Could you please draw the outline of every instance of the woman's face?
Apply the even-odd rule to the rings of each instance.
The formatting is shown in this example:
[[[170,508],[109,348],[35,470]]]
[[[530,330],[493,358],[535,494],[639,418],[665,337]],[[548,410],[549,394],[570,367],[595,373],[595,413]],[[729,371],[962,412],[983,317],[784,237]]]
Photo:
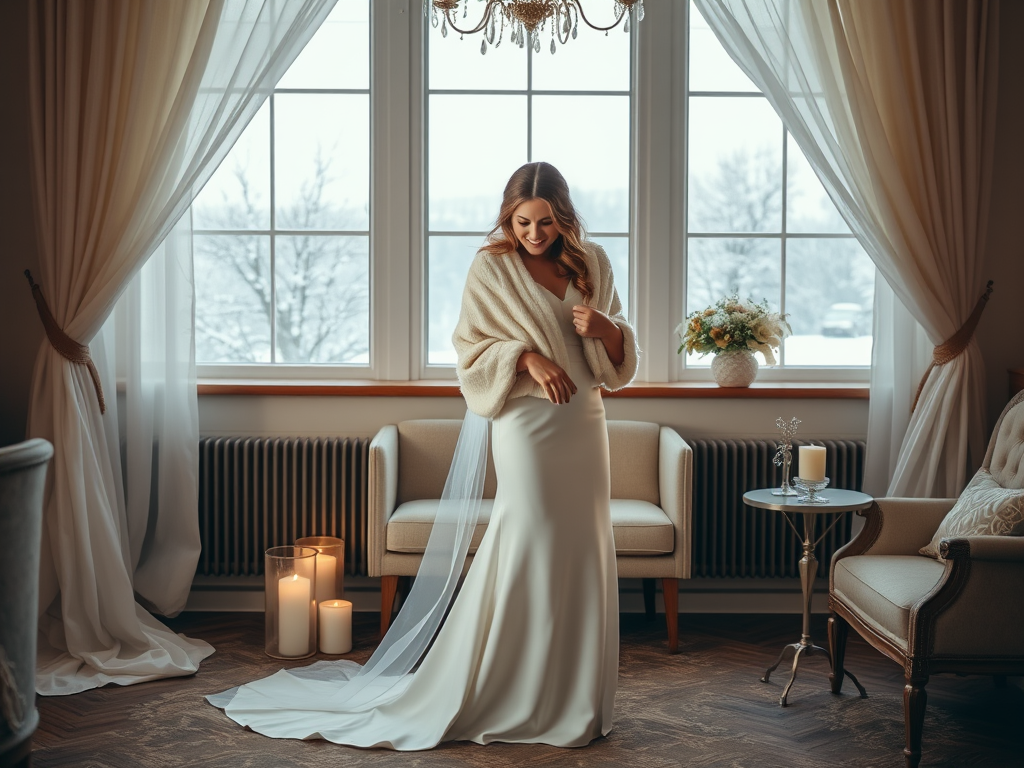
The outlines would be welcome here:
[[[513,213],[511,221],[513,229],[522,249],[527,253],[533,256],[541,256],[546,255],[552,244],[556,240],[560,233],[554,221],[550,204],[545,200],[539,198],[526,201],[517,207]]]

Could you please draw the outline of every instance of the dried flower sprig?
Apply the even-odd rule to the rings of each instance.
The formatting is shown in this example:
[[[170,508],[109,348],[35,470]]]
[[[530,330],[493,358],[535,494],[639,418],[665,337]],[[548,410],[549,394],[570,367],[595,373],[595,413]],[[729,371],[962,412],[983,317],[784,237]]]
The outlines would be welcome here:
[[[675,330],[681,341],[677,352],[698,353],[704,354],[747,349],[762,352],[767,365],[776,365],[775,353],[785,337],[791,335],[792,330],[784,315],[770,310],[767,300],[757,303],[750,299],[741,302],[737,295],[720,298],[713,306],[692,313]]]
[[[776,419],[776,425],[781,434],[782,440],[776,444],[777,452],[773,459],[774,466],[782,466],[791,454],[792,446],[792,440],[796,433],[801,420],[794,417],[787,423],[781,416]]]

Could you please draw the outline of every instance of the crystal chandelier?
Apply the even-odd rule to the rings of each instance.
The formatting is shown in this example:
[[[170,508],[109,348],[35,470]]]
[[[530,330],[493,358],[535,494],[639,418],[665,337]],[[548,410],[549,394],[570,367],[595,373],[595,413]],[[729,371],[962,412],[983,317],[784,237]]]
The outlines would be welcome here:
[[[624,22],[624,30],[629,33],[630,19],[634,12],[636,21],[644,19],[643,0],[614,0],[614,22],[608,26],[600,26],[591,22],[584,13],[581,0],[479,0],[486,3],[481,20],[471,28],[461,28],[457,25],[458,9],[462,5],[462,19],[468,18],[469,0],[423,0],[424,16],[429,18],[434,29],[440,24],[442,36],[447,37],[449,28],[461,35],[483,32],[480,52],[485,55],[489,45],[496,47],[500,45],[507,25],[511,31],[510,42],[520,48],[528,47],[538,54],[541,49],[540,36],[549,26],[551,39],[549,50],[553,54],[557,51],[556,40],[562,44],[576,38],[580,20],[593,29],[607,33]]]

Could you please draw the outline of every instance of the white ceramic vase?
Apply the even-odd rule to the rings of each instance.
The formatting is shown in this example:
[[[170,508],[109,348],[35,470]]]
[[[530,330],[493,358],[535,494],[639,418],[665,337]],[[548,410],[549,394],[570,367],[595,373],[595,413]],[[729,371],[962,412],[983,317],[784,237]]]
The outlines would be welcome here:
[[[735,350],[718,353],[714,358],[711,364],[711,372],[717,384],[722,387],[748,387],[756,378],[759,366],[758,362],[751,350]]]

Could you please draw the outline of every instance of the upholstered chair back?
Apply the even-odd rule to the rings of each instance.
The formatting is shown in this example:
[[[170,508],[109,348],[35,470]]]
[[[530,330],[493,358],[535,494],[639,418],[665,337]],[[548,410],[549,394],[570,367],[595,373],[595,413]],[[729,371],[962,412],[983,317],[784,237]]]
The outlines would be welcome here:
[[[1024,489],[1024,390],[1012,398],[1005,408],[995,426],[983,464],[989,471],[999,485],[1008,489]]]
[[[459,419],[418,419],[398,423],[399,443],[399,462],[397,504],[420,499],[437,499],[441,497],[463,422]],[[494,499],[496,487],[496,476],[489,450],[483,495],[487,499]]]
[[[402,421],[398,424],[400,469],[398,473],[397,503],[401,504],[412,500],[440,498],[463,422],[457,419],[421,420]],[[660,505],[659,480],[659,425],[646,422],[626,421],[608,421],[611,468],[611,499],[635,499]],[[488,499],[494,498],[497,483],[492,458],[489,453],[483,496]]]
[[[660,428],[658,424],[633,421],[608,421],[612,499],[634,499],[648,502],[657,506],[661,504],[659,489],[659,450]]]

